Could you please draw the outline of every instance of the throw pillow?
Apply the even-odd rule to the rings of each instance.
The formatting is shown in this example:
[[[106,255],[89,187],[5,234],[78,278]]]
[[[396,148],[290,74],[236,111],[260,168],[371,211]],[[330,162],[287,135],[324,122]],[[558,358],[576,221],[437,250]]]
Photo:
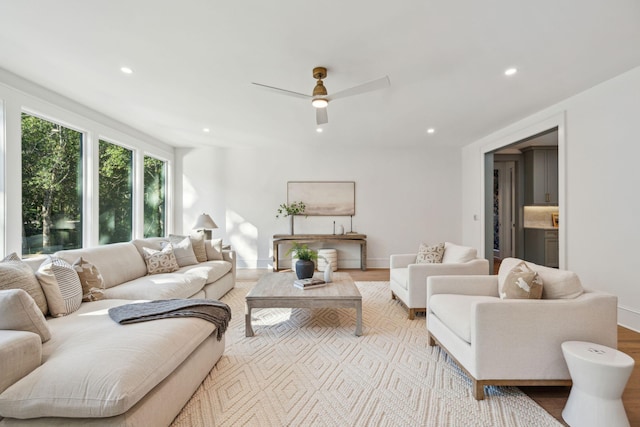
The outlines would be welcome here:
[[[205,241],[205,234],[201,232],[197,232],[190,235],[190,237],[194,253],[198,262],[204,262],[208,261],[207,256]]]
[[[172,243],[174,255],[175,256],[178,264],[181,267],[197,264],[199,263],[194,252],[190,237],[170,234],[168,237],[168,242],[163,242],[162,247],[166,246],[167,244]]]
[[[105,298],[104,293],[104,281],[102,276],[95,265],[87,261],[81,257],[73,263],[73,267],[77,273],[82,287],[82,301],[87,302],[101,300]]]
[[[48,341],[51,337],[51,332],[48,324],[42,312],[34,300],[27,292],[22,289],[9,289],[0,291],[0,313],[3,313],[0,317],[0,330],[5,330],[26,331],[38,334],[41,338],[42,343]]]
[[[0,290],[11,289],[23,289],[31,296],[42,313],[46,315],[48,311],[47,300],[33,270],[28,264],[23,262],[14,252],[0,262]]]
[[[49,256],[47,261],[43,262],[35,274],[38,279],[46,296],[50,314],[56,317],[65,316],[75,311],[80,307],[82,300],[82,286],[77,273],[73,267],[65,261],[55,256]]]
[[[445,242],[445,247],[444,254],[442,259],[442,263],[465,263],[471,261],[475,259],[477,255],[477,250],[474,248],[459,245],[448,242]]]
[[[222,251],[222,239],[215,239],[211,240],[206,240],[206,251],[208,260],[223,260]]]
[[[443,258],[444,250],[444,243],[440,243],[431,246],[421,243],[419,249],[416,260],[416,263],[441,263]]]
[[[149,248],[143,248],[144,256],[147,267],[148,274],[170,273],[179,269],[179,266],[173,252],[173,247],[171,243],[167,243],[164,248],[160,251]]]
[[[507,275],[500,290],[500,299],[539,299],[542,297],[543,283],[537,272],[532,271],[523,261],[514,267]]]

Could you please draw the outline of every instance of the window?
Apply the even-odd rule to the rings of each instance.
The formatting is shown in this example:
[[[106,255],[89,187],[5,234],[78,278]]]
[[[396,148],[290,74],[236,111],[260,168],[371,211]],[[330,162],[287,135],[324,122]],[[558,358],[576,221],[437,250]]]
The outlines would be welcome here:
[[[132,183],[133,171],[133,151],[105,141],[99,140],[99,243],[104,244],[127,241],[131,240],[133,227],[133,187]]]
[[[82,150],[83,134],[55,123],[23,113],[22,118],[22,210],[23,240],[22,249],[23,255],[50,253],[63,249],[81,248],[82,244]]]
[[[166,166],[166,162],[145,155],[144,160],[144,237],[160,237],[165,235],[166,189],[165,184]]]

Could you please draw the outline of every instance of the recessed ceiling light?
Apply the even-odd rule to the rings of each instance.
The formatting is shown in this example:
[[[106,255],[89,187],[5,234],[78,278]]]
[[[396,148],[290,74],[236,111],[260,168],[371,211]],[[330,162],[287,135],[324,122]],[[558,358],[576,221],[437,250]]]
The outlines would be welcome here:
[[[121,67],[121,69],[120,69],[123,73],[128,74],[132,74],[133,72],[133,70],[131,68],[127,67]]]
[[[511,76],[516,74],[518,70],[517,69],[512,67],[505,70],[504,74],[507,76]]]
[[[322,133],[323,131],[323,129],[319,127],[316,129],[317,134],[318,133]]]
[[[435,129],[433,128],[429,128],[428,130],[427,128],[427,133],[430,134],[431,134],[435,133]]]
[[[206,133],[209,133],[210,131],[210,129],[208,128],[203,128],[202,131]]]

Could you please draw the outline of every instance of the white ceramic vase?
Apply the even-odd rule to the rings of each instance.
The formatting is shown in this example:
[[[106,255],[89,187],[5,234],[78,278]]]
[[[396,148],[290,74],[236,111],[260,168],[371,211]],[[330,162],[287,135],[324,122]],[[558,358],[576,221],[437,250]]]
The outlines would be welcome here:
[[[331,262],[330,260],[326,265],[324,271],[324,279],[325,283],[331,283],[332,281],[333,272]]]

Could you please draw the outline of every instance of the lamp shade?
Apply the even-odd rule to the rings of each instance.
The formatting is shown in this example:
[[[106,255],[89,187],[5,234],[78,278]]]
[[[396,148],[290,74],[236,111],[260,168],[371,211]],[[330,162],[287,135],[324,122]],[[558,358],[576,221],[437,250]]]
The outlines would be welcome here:
[[[207,214],[203,213],[204,214],[199,215],[193,229],[213,229],[218,228],[218,227],[211,217]]]

